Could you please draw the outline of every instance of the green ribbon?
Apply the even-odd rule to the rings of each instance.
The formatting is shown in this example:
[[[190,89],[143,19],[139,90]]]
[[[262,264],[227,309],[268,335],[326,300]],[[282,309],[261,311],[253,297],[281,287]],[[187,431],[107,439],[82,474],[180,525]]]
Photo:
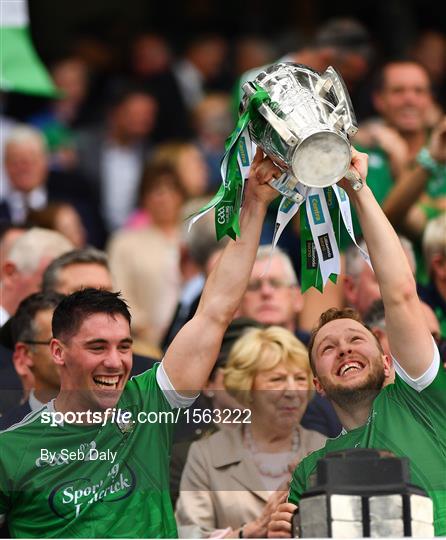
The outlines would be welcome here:
[[[196,216],[200,216],[215,206],[215,221],[217,240],[227,235],[235,240],[236,236],[240,236],[240,228],[239,219],[242,200],[244,180],[238,162],[238,155],[245,141],[241,140],[241,136],[247,127],[249,122],[258,120],[261,116],[258,109],[261,104],[271,102],[269,95],[263,88],[254,83],[256,87],[255,93],[249,97],[246,109],[239,118],[235,128],[225,143],[225,154],[223,158],[221,168],[223,181],[218,191],[211,200],[197,212]]]
[[[300,209],[300,229],[301,251],[301,289],[302,293],[309,289],[310,287],[314,287],[322,293],[323,291],[323,285],[322,276],[319,267],[318,256],[314,244],[307,215],[305,202]],[[325,196],[332,221],[336,240],[339,247],[340,244],[340,211],[332,186],[324,189]],[[337,275],[332,273],[329,278],[333,283],[337,283]]]

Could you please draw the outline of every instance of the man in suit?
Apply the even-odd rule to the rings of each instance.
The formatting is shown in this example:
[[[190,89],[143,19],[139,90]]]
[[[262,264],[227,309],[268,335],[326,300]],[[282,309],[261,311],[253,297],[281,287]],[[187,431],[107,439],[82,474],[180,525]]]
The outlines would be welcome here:
[[[29,210],[40,210],[46,207],[49,202],[62,201],[72,205],[78,212],[87,231],[88,241],[93,244],[100,245],[104,240],[103,226],[97,211],[96,195],[83,173],[75,168],[63,171],[56,170],[49,172],[49,155],[45,140],[39,131],[26,125],[17,125],[10,133],[5,142],[5,168],[6,176],[5,189],[6,195],[2,196],[0,203],[0,222],[21,225],[26,224]]]
[[[54,292],[43,293],[39,292],[31,295],[22,301],[12,321],[12,333],[15,346],[13,357],[14,366],[24,386],[28,391],[28,399],[21,404],[11,409],[0,418],[0,430],[4,430],[21,420],[30,412],[38,409],[57,395],[60,385],[58,372],[52,358],[49,345],[52,337],[51,322],[54,309],[62,299],[64,295]]]

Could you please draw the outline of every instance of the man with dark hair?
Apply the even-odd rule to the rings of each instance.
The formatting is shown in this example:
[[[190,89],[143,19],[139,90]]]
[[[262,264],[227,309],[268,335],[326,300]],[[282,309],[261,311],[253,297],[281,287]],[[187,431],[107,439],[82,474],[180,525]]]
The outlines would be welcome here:
[[[356,192],[344,185],[357,212],[384,303],[386,326],[392,358],[384,353],[377,339],[364,325],[355,311],[331,309],[323,314],[312,336],[309,349],[316,390],[331,400],[344,428],[341,437],[328,440],[325,447],[305,458],[294,472],[287,503],[280,504],[269,525],[269,537],[282,537],[291,535],[291,519],[302,495],[310,487],[310,477],[315,471],[318,459],[330,452],[359,447],[385,449],[399,456],[407,456],[410,462],[411,482],[425,489],[433,501],[435,535],[446,535],[446,487],[445,462],[446,436],[444,414],[446,407],[446,372],[440,368],[439,352],[426,323],[409,263],[396,234],[367,186]],[[356,172],[364,179],[367,174],[367,156],[355,151],[352,162]],[[393,362],[397,374],[393,383]]]
[[[30,295],[21,302],[12,320],[11,327],[12,337],[15,345],[13,357],[14,367],[21,380],[26,398],[25,402],[7,411],[0,419],[0,430],[3,430],[21,420],[29,413],[38,409],[58,394],[60,384],[58,372],[54,364],[49,345],[52,337],[51,322],[54,310],[64,296],[51,291],[44,293],[40,292]]]
[[[196,314],[178,333],[159,365],[128,381],[132,363],[130,319],[126,305],[117,294],[104,291],[83,290],[72,294],[59,305],[54,316],[51,352],[60,374],[61,392],[54,400],[12,429],[0,433],[0,516],[6,517],[11,536],[97,537],[175,537],[177,532],[169,495],[168,468],[175,409],[190,405],[206,382],[217,357],[225,330],[232,319],[248,282],[268,204],[277,194],[266,184],[279,170],[259,151],[255,156],[246,185],[244,203],[240,218],[241,238],[229,242],[208,278]]]

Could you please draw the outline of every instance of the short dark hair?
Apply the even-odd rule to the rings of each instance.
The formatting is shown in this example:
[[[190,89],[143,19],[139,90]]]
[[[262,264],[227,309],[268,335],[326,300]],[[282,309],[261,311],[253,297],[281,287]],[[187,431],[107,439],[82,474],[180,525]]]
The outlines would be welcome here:
[[[75,335],[86,318],[94,314],[102,313],[107,314],[112,316],[120,314],[131,324],[131,316],[128,305],[122,298],[120,292],[112,292],[100,289],[90,288],[86,288],[75,292],[65,297],[56,308],[53,315],[52,326],[53,337],[59,339],[68,340]]]
[[[425,66],[416,60],[406,56],[391,59],[384,63],[379,69],[375,75],[372,84],[373,90],[375,93],[379,93],[383,91],[386,85],[387,69],[391,66],[399,64],[406,65],[414,65],[419,67],[426,75],[429,82],[429,89],[431,89],[431,77]]]
[[[370,332],[375,339],[378,348],[382,355],[384,354],[380,342],[370,329],[363,321],[360,315],[355,309],[347,307],[342,309],[335,308],[331,308],[322,313],[319,318],[317,325],[312,329],[308,346],[308,351],[310,364],[312,371],[315,376],[317,375],[312,355],[315,338],[320,329],[327,324],[332,321],[340,319],[351,319],[359,323]]]
[[[40,292],[32,294],[25,298],[20,304],[15,314],[11,320],[11,333],[14,344],[18,342],[29,341],[35,340],[36,335],[36,331],[34,319],[37,313],[49,309],[55,309],[64,298],[65,296],[52,290],[47,292]]]
[[[42,282],[42,291],[56,290],[58,283],[60,271],[68,266],[76,264],[95,264],[103,266],[105,269],[109,270],[108,258],[105,252],[93,247],[89,247],[85,248],[72,250],[58,257],[51,262],[43,273]]]

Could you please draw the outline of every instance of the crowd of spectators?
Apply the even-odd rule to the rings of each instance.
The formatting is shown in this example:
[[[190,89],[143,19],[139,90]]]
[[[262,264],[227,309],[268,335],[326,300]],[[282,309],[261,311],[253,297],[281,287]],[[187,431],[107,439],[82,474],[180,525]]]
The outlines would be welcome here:
[[[188,232],[184,221],[213,195],[221,183],[220,166],[226,139],[234,127],[243,80],[252,80],[262,67],[279,59],[304,64],[321,72],[331,65],[343,75],[360,123],[353,145],[370,156],[367,183],[398,234],[416,282],[427,326],[438,346],[442,363],[446,369],[446,90],[446,36],[432,29],[419,34],[404,58],[379,58],[375,40],[361,23],[350,19],[335,19],[320,26],[313,39],[295,51],[280,51],[266,39],[252,36],[229,44],[221,34],[199,35],[175,58],[167,39],[154,31],[137,34],[129,45],[125,68],[103,77],[87,54],[76,48],[50,65],[51,78],[62,92],[61,97],[36,104],[30,117],[8,115],[8,94],[3,95],[7,113],[1,118],[0,263],[0,429],[5,429],[57,396],[60,387],[59,372],[50,360],[51,316],[63,296],[88,286],[122,293],[131,311],[134,360],[132,375],[141,373],[160,360],[177,333],[196,313],[205,280],[215,266],[227,241],[216,242],[212,215],[207,215]],[[268,534],[268,522],[287,488],[293,468],[306,454],[323,446],[326,438],[338,436],[343,426],[329,401],[314,391],[307,351],[311,330],[326,308],[354,307],[376,336],[385,354],[392,354],[387,338],[379,280],[353,245],[342,252],[342,272],[337,284],[329,283],[324,292],[300,290],[299,220],[291,222],[270,259],[275,210],[265,216],[261,242],[245,294],[224,339],[222,350],[195,409],[218,411],[249,407],[253,416],[248,428],[225,429],[216,422],[197,423],[179,422],[174,433],[170,488],[180,534],[186,537],[229,537],[240,532],[258,538]],[[301,392],[297,409],[276,408],[271,397],[283,383]],[[357,236],[361,236],[360,220],[353,215]],[[278,444],[269,444],[276,434]]]

